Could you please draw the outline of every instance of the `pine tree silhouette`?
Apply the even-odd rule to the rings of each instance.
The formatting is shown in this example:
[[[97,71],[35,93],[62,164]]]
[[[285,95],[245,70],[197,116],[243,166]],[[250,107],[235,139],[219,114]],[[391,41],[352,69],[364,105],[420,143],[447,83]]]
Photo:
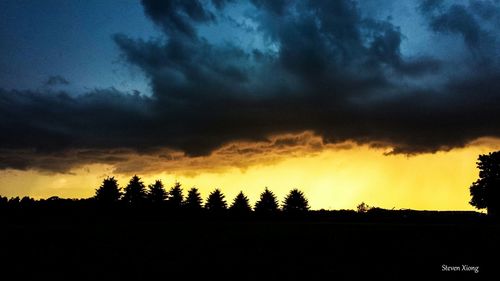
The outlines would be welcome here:
[[[129,204],[134,205],[138,205],[143,204],[146,200],[146,191],[144,183],[141,180],[137,175],[134,175],[131,179],[128,184],[125,188],[124,190],[123,201],[124,201]]]
[[[165,189],[161,180],[156,180],[154,184],[150,184],[148,187],[148,191],[147,196],[150,202],[154,204],[159,204],[165,201],[167,197],[167,193]]]
[[[266,187],[264,192],[262,193],[261,193],[259,201],[256,202],[255,208],[255,212],[260,215],[270,215],[275,214],[279,211],[278,202],[276,197],[275,194]]]
[[[116,179],[113,177],[106,177],[108,178],[104,179],[100,187],[96,189],[95,196],[94,198],[99,202],[103,204],[110,204],[115,203],[119,201],[121,196],[122,195]]]
[[[235,198],[230,208],[230,211],[235,214],[241,215],[250,213],[252,210],[249,203],[249,199],[244,195],[242,191],[240,191],[240,192]]]
[[[227,209],[227,205],[225,199],[225,197],[219,189],[215,189],[214,191],[210,193],[208,197],[205,205],[205,209],[211,212],[215,213],[219,213],[224,211]]]
[[[168,196],[168,202],[170,207],[174,209],[179,209],[182,207],[183,199],[183,191],[179,182],[176,182],[174,186],[170,189]]]
[[[305,197],[303,192],[298,190],[299,189],[292,189],[289,193],[285,198],[283,206],[283,211],[290,214],[295,214],[304,213],[308,211],[309,209],[309,205],[308,201]]]
[[[193,211],[201,210],[202,208],[202,201],[203,201],[199,192],[197,188],[193,186],[188,192],[186,199],[184,203],[184,207],[188,210]]]

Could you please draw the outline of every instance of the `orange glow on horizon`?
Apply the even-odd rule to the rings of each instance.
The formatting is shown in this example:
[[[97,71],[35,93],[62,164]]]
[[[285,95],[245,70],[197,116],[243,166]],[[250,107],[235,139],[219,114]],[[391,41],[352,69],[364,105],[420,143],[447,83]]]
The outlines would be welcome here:
[[[352,209],[362,201],[370,205],[385,208],[401,208],[443,210],[474,210],[469,204],[469,186],[479,176],[475,166],[477,155],[499,149],[500,141],[495,139],[480,139],[465,147],[445,152],[421,154],[413,156],[397,155],[384,155],[384,149],[370,147],[366,145],[353,145],[352,147],[339,149],[326,147],[319,151],[309,152],[285,157],[265,163],[254,164],[243,168],[234,167],[211,171],[194,171],[187,166],[172,173],[164,172],[143,174],[139,173],[146,185],[160,178],[168,189],[176,181],[180,181],[185,191],[193,186],[199,187],[204,199],[213,188],[220,188],[226,196],[227,203],[231,203],[236,194],[241,190],[248,196],[253,205],[265,187],[269,187],[281,200],[291,188],[299,188],[306,194],[313,209]],[[0,172],[0,195],[11,197],[28,195],[37,198],[44,198],[56,195],[61,197],[76,198],[83,198],[92,196],[104,177],[113,175],[114,167],[110,165],[94,164],[73,170],[70,174],[50,174],[33,171],[6,170]],[[132,173],[115,174],[122,188],[126,185]],[[208,156],[205,161],[211,161]]]

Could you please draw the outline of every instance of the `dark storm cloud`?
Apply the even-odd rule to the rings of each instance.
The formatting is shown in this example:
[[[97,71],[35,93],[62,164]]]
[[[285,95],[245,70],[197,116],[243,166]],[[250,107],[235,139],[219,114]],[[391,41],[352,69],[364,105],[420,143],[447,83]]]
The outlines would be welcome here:
[[[205,22],[214,20],[214,16],[198,1],[192,1],[174,0],[168,1],[146,0],[141,0],[145,12],[153,21],[156,24],[163,28],[166,33],[182,34],[193,38],[197,33],[192,25],[192,22]],[[223,5],[220,1],[216,4]]]
[[[51,153],[70,148],[81,147],[101,147],[108,148],[124,146],[131,146],[138,147],[142,144],[136,142],[142,138],[131,134],[135,127],[147,126],[146,122],[150,116],[148,109],[149,104],[148,99],[137,95],[124,94],[113,89],[105,90],[98,90],[79,96],[72,96],[64,92],[56,92],[8,91],[0,89],[0,117],[2,121],[2,130],[1,143],[3,149],[23,149],[28,148],[35,152],[44,152]]]
[[[162,148],[184,151],[188,156],[205,155],[234,140],[263,141],[272,135],[310,131],[321,136],[325,142],[353,141],[394,147],[394,153],[422,153],[459,147],[481,136],[500,136],[497,120],[500,109],[500,65],[494,58],[487,64],[476,62],[462,65],[467,75],[447,75],[450,68],[445,58],[426,55],[406,57],[402,51],[402,41],[412,39],[390,20],[363,17],[355,1],[250,1],[254,11],[249,16],[255,23],[254,34],[263,38],[263,46],[248,48],[232,42],[214,43],[199,30],[201,26],[213,25],[222,20],[219,16],[229,11],[230,1],[212,1],[211,6],[199,1],[142,1],[145,13],[162,31],[164,38],[144,40],[131,38],[124,34],[112,36],[126,62],[142,70],[151,82],[152,97],[122,93],[115,90],[97,90],[76,97],[65,93],[44,93],[24,91],[0,91],[0,113],[2,134],[0,144],[7,151],[22,151],[38,159],[54,159],[46,156],[66,154],[83,149],[97,150],[102,153],[120,148],[146,154]],[[444,1],[424,1],[414,7],[424,14],[433,33],[459,33],[469,47],[480,50],[484,58],[491,49],[479,48],[486,33],[478,24],[479,12],[470,12],[459,5],[445,5]],[[1,168],[32,168],[58,170],[57,165],[17,157],[4,151]],[[75,162],[64,163],[64,167],[89,162],[67,157]],[[110,163],[110,159],[95,156],[95,162]],[[485,18],[494,19],[479,8]]]
[[[432,12],[437,9],[441,9],[443,6],[445,1],[443,0],[422,0],[419,6],[422,12],[427,13],[428,13]]]
[[[485,1],[472,1],[470,2],[469,7],[473,12],[474,13],[480,17],[486,20],[490,20],[494,18],[499,16],[498,11],[499,7],[495,5],[493,1],[483,0]],[[495,0],[497,4],[498,4],[498,0]]]
[[[214,6],[218,9],[220,9],[224,8],[227,4],[236,2],[236,0],[213,0],[211,1]]]
[[[449,10],[441,14],[432,20],[431,25],[434,30],[439,31],[446,32],[457,33],[461,34],[468,45],[473,47],[478,45],[479,43],[481,32],[480,26],[464,6],[458,5],[454,5],[449,8]]]
[[[56,75],[54,76],[50,76],[44,83],[44,85],[48,86],[63,85],[68,85],[70,84],[68,80],[62,76],[60,75]]]
[[[480,19],[488,21],[493,19],[499,14],[499,6],[490,1],[470,1],[468,5],[454,4],[447,6],[444,5],[444,1],[428,0],[421,3],[420,7],[421,11],[429,18],[429,26],[436,32],[448,33],[461,35],[468,46],[472,48],[477,48],[485,40],[489,40],[487,32],[481,28]]]

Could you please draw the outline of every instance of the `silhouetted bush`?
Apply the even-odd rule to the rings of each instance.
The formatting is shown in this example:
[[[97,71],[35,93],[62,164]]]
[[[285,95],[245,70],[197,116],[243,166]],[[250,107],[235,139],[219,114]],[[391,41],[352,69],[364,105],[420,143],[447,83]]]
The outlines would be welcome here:
[[[210,212],[213,213],[220,213],[224,212],[227,208],[227,203],[226,203],[224,194],[218,189],[215,189],[214,191],[210,193],[208,197],[205,205],[205,209]]]
[[[360,213],[364,213],[368,212],[371,208],[370,206],[363,202],[361,203],[357,206],[357,212]]]
[[[134,175],[131,179],[128,184],[125,188],[124,190],[123,201],[131,205],[136,206],[141,205],[145,203],[147,194],[146,193],[145,185],[137,175]]]
[[[255,210],[256,214],[263,216],[266,216],[276,214],[279,210],[278,202],[276,197],[275,194],[266,187],[264,192],[260,194],[260,199],[256,202],[254,211]]]
[[[303,192],[298,190],[299,189],[292,189],[289,193],[285,198],[283,206],[283,211],[289,214],[302,214],[308,211],[309,209],[309,205],[308,201],[305,197]]]
[[[96,189],[95,196],[94,198],[100,203],[105,204],[110,204],[115,203],[119,201],[121,196],[121,192],[116,179],[113,177],[109,177],[105,179],[104,179],[100,187]]]

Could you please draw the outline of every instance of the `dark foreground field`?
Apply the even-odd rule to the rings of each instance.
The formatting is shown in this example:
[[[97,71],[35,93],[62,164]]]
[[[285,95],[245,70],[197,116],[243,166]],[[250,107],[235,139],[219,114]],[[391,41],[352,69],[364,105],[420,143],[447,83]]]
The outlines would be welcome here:
[[[487,222],[444,222],[438,223],[378,222],[292,221],[275,221],[249,220],[244,222],[213,220],[172,220],[108,219],[71,221],[66,219],[48,218],[27,222],[3,220],[0,235],[1,243],[1,275],[10,277],[2,280],[114,280],[118,279],[135,280],[318,280],[405,280],[410,279],[433,280],[499,280],[500,266],[498,261],[500,229],[497,225]],[[479,273],[463,270],[462,265],[479,267]],[[443,265],[460,267],[460,271],[443,271]]]

